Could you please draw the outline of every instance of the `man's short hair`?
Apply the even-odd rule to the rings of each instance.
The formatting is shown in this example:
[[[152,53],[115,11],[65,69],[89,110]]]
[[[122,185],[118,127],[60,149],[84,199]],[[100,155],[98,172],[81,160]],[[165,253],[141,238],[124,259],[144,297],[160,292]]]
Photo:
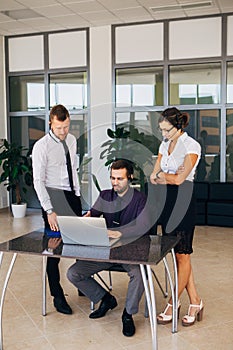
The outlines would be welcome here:
[[[123,159],[119,159],[115,161],[114,161],[111,166],[111,171],[112,169],[116,170],[121,169],[126,169],[127,177],[131,180],[134,172],[134,169],[132,163],[132,162]]]
[[[69,112],[68,111],[63,105],[59,104],[54,106],[53,106],[50,112],[50,116],[49,121],[51,122],[56,115],[57,120],[61,121],[65,121],[68,118],[70,118]]]

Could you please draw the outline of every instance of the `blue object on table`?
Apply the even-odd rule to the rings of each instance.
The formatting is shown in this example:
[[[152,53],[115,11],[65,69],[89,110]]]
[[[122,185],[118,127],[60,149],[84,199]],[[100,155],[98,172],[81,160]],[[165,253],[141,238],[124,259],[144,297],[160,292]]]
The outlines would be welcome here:
[[[44,231],[47,236],[47,237],[52,238],[61,238],[61,234],[60,231],[54,231],[49,228],[45,228],[45,229]]]

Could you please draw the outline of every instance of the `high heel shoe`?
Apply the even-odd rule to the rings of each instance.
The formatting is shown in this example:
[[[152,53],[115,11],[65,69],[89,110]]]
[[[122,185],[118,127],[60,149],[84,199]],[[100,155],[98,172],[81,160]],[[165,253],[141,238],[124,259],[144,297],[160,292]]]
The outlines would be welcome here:
[[[189,305],[188,314],[183,317],[182,320],[182,325],[185,326],[192,326],[196,321],[201,321],[203,319],[203,315],[204,307],[202,300],[201,300],[199,305],[191,304]],[[193,316],[191,315],[190,314],[191,309],[192,307],[195,308],[199,308],[199,310],[196,310]]]
[[[169,315],[166,314],[168,310],[171,306],[172,309],[173,305],[169,303],[167,303],[165,310],[157,316],[157,323],[160,324],[165,325],[171,322],[172,322],[172,315],[173,314]],[[178,315],[178,319],[179,317],[180,309],[181,305],[180,301],[178,299],[178,311],[177,309]]]

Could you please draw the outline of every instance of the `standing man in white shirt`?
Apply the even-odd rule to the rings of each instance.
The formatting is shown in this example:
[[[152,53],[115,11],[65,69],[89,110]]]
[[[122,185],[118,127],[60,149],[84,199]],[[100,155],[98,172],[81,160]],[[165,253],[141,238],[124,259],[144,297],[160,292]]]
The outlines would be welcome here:
[[[80,196],[80,189],[77,174],[77,158],[76,154],[77,146],[77,142],[75,137],[69,133],[70,121],[70,116],[68,110],[62,105],[55,105],[50,112],[50,132],[36,142],[33,148],[32,155],[33,173],[34,187],[42,208],[42,215],[45,225],[45,240],[48,244],[48,251],[53,255],[53,250],[58,249],[61,242],[59,235],[59,228],[56,215],[81,216],[82,212]],[[66,300],[60,282],[59,264],[60,258],[48,257],[47,262],[47,272],[51,295],[54,297],[54,305],[57,311],[66,314],[72,314],[72,310]]]

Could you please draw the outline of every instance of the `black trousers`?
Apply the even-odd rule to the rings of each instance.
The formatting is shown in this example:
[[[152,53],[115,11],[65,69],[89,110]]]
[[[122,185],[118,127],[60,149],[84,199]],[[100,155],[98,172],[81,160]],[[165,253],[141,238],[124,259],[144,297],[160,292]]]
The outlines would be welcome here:
[[[57,215],[76,216],[82,216],[82,210],[80,197],[76,196],[74,192],[68,191],[64,191],[53,189],[48,189],[47,187],[54,210]],[[52,257],[47,257],[47,267],[46,269],[47,273],[50,292],[53,297],[62,297],[64,294],[63,290],[60,284],[60,277],[59,266],[60,258]],[[50,228],[47,217],[47,213],[42,209],[42,216],[44,220],[45,228]],[[46,249],[48,243],[49,237],[47,237],[46,230],[45,231],[43,243]],[[58,251],[62,249],[62,243],[57,249]]]

